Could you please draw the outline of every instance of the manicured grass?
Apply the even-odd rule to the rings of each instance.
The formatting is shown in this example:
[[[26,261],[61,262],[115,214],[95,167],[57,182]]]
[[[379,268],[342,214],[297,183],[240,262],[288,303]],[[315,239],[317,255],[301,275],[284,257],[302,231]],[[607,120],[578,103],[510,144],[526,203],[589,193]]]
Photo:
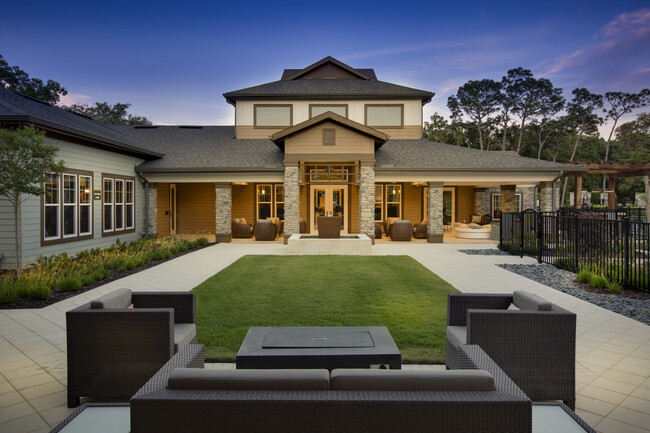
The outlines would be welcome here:
[[[233,362],[249,327],[254,326],[386,326],[396,342],[405,363],[444,363],[447,293],[457,292],[452,286],[408,256],[245,256],[195,288],[198,322],[198,342],[206,346],[206,358],[214,362]]]

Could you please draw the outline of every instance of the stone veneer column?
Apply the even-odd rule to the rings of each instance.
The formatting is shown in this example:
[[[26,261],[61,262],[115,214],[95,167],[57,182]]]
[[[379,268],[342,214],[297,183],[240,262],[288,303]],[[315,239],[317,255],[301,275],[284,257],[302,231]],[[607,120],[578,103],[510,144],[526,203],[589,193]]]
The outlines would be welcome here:
[[[555,200],[555,206],[553,206],[553,182],[540,182],[540,211],[545,212],[550,212],[558,209],[559,205],[559,191],[556,187]]]
[[[475,213],[479,215],[483,215],[488,214],[489,216],[491,212],[490,207],[491,206],[490,199],[490,192],[488,188],[474,188],[475,196]]]
[[[157,187],[157,183],[148,183],[148,192],[145,197],[147,209],[146,221],[145,222],[146,231],[149,236],[155,236],[157,233],[157,198],[158,192]],[[145,187],[145,193],[147,190]]]
[[[374,218],[375,196],[375,171],[373,166],[363,165],[360,168],[359,199],[359,233],[369,236],[374,242],[375,234],[374,226],[375,224]]]
[[[428,208],[427,235],[427,241],[431,243],[443,243],[443,182],[429,182],[428,187],[428,191],[427,204]]]
[[[515,195],[516,185],[501,185],[501,212],[517,212],[516,206],[516,202]]]
[[[287,243],[289,237],[293,234],[299,233],[300,205],[299,172],[299,166],[285,166],[284,175],[284,242]]]
[[[533,185],[527,185],[516,188],[516,193],[521,193],[521,202],[522,210],[531,209],[536,209],[536,205],[535,186]]]
[[[232,192],[230,183],[215,183],[215,234],[216,242],[220,242],[227,243],[231,242],[232,236],[231,228],[232,208]]]

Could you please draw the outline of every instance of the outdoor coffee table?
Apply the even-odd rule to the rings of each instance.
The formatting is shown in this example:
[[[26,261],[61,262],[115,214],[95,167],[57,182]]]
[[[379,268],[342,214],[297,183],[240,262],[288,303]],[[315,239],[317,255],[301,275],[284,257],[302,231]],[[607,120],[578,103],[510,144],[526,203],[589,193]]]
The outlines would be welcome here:
[[[331,370],[337,368],[382,368],[401,369],[401,354],[386,327],[250,327],[236,357],[236,368],[244,369],[299,368],[297,369],[324,368]]]

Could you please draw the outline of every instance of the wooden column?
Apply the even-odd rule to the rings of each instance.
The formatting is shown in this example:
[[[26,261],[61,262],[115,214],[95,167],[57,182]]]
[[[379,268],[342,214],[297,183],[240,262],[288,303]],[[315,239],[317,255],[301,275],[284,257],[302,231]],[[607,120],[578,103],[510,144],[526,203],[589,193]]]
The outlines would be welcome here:
[[[581,209],[582,205],[582,175],[576,175],[574,181],[574,208],[577,209]]]
[[[608,178],[608,187],[613,191],[606,193],[608,194],[607,198],[608,202],[608,209],[612,210],[616,209],[616,204],[615,183],[615,177],[614,177],[610,175]]]

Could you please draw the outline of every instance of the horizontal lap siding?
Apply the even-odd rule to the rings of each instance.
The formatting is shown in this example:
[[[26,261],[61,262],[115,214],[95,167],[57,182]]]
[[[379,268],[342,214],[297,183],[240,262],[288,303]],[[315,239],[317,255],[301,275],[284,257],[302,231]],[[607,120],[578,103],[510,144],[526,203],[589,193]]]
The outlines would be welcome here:
[[[253,183],[246,185],[232,185],[232,218],[245,218],[248,224],[254,224],[256,219],[255,200],[255,187]]]
[[[135,231],[131,233],[102,237],[102,200],[92,200],[93,210],[93,238],[85,240],[68,242],[55,245],[41,246],[41,225],[42,213],[40,197],[31,197],[24,202],[22,208],[23,262],[26,264],[34,262],[39,256],[47,256],[64,252],[72,255],[91,248],[111,246],[117,239],[129,242],[138,239],[142,232],[143,210],[143,191],[142,184],[135,174],[135,166],[141,163],[143,159],[50,138],[46,141],[61,148],[56,158],[64,161],[67,169],[85,170],[93,172],[93,190],[102,190],[102,173],[134,177],[135,195]]]
[[[182,234],[209,233],[214,233],[215,229],[215,188],[213,183],[179,183],[177,186],[177,233]]]
[[[456,199],[457,203],[456,218],[458,222],[465,222],[469,223],[471,219],[471,216],[475,211],[474,187],[470,186],[457,186],[457,197]]]
[[[402,206],[403,204],[402,219],[408,220],[413,224],[421,223],[422,215],[422,195],[421,188],[413,186],[411,183],[404,183],[402,187],[403,191]]]
[[[15,235],[14,212],[13,205],[8,201],[0,198],[0,252],[5,256],[0,261],[0,267],[4,264],[3,268],[8,267],[10,263],[15,263]]]
[[[299,133],[285,141],[285,155],[291,155],[295,154],[304,155],[312,155],[320,160],[326,155],[339,155],[344,154],[360,155],[358,154],[371,155],[374,159],[374,140],[364,135],[345,127],[341,127],[331,122],[327,122],[315,126]],[[323,128],[331,129],[335,129],[335,145],[331,146],[323,146]]]

